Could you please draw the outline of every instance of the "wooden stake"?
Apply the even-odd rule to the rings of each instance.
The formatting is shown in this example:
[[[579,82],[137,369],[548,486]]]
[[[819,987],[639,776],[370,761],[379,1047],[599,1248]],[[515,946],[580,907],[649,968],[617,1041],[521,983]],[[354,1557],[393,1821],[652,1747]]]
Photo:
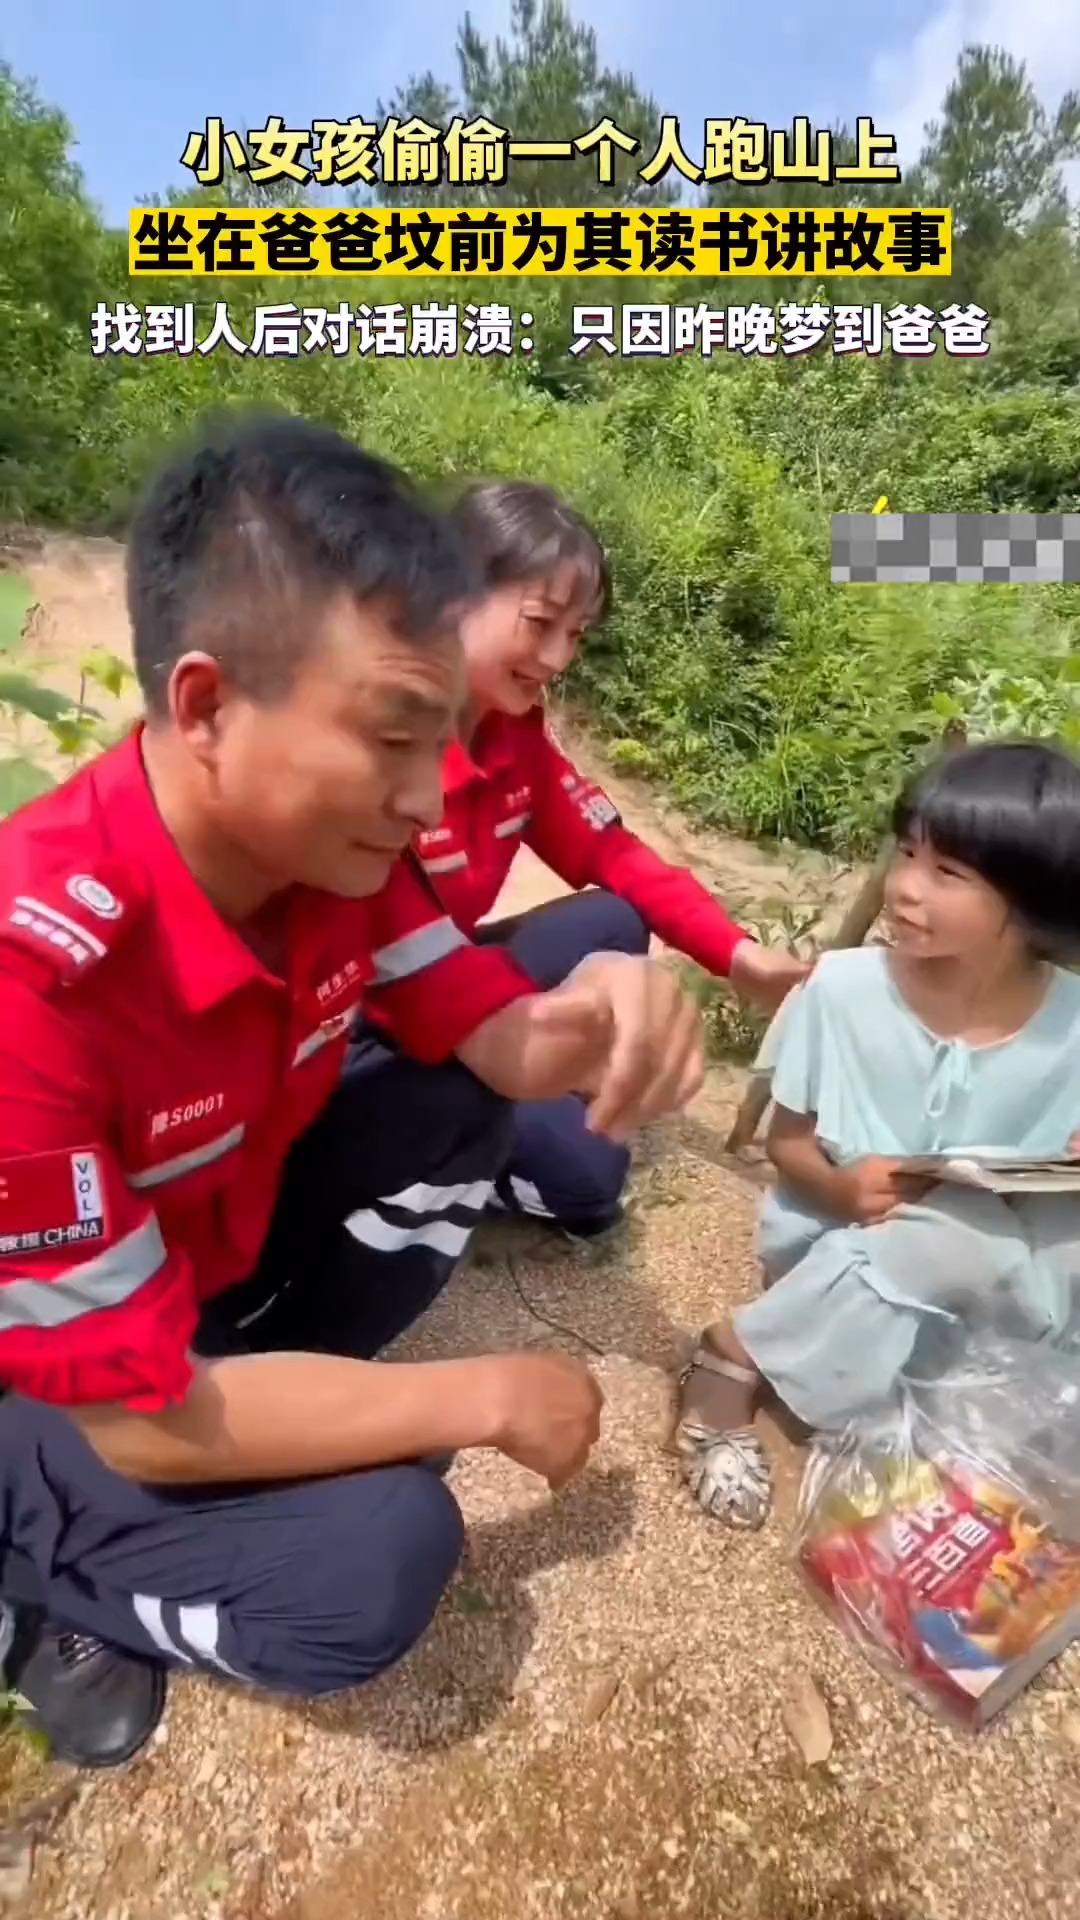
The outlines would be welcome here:
[[[762,1075],[751,1077],[731,1130],[725,1142],[725,1151],[733,1154],[752,1144],[760,1123],[770,1103],[770,1082]]]

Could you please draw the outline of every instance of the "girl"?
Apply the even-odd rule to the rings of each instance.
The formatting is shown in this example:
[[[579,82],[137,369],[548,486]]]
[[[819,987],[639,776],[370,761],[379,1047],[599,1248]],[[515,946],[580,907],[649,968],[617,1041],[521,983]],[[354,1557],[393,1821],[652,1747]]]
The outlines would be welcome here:
[[[988,1192],[913,1179],[897,1163],[909,1156],[982,1147],[1042,1157],[1073,1150],[1080,1086],[1080,978],[1062,967],[1080,958],[1080,769],[1065,752],[1041,743],[976,745],[950,754],[910,783],[894,810],[895,851],[885,886],[893,946],[827,953],[773,1028],[773,1115],[767,1145],[779,1182],[761,1209],[759,1247],[769,1290],[727,1322],[708,1326],[683,1377],[679,1437],[689,1487],[705,1510],[738,1526],[760,1526],[770,1505],[770,1472],[751,1419],[763,1381],[811,1429],[834,1429],[889,1398],[913,1358],[925,1366],[936,1335],[988,1323],[1020,1337],[1058,1341],[1071,1329],[1074,1274],[1080,1279],[1080,1194],[1033,1194],[1009,1200]]]
[[[608,563],[596,535],[580,516],[548,488],[519,481],[470,487],[457,503],[455,518],[487,591],[462,622],[469,704],[461,742],[450,749],[444,768],[445,814],[439,829],[419,835],[417,849],[429,881],[458,925],[476,939],[504,941],[526,972],[544,988],[554,986],[592,951],[645,953],[653,933],[762,1006],[773,1010],[807,969],[787,951],[764,949],[733,924],[721,906],[689,873],[675,869],[623,827],[611,800],[563,755],[546,722],[544,702],[548,689],[569,667],[587,630],[607,613],[611,595]],[[528,1104],[517,1110],[514,1154],[497,1192],[501,1209],[555,1220],[576,1236],[593,1236],[618,1220],[629,1155],[622,1145],[588,1132],[582,1103],[571,1095],[560,1101]],[[513,920],[477,927],[494,906],[520,845],[528,845],[574,892]]]

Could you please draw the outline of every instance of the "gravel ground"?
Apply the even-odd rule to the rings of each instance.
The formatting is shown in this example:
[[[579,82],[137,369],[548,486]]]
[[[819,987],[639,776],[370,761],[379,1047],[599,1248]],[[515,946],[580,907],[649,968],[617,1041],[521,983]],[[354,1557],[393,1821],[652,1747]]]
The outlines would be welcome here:
[[[467,1562],[434,1631],[410,1662],[366,1692],[317,1707],[263,1701],[197,1681],[177,1683],[161,1740],[125,1774],[90,1784],[39,1848],[30,1893],[14,1910],[29,1920],[472,1920],[758,1916],[763,1920],[999,1920],[1080,1913],[1075,1810],[1080,1794],[1080,1650],[1058,1663],[995,1729],[974,1738],[940,1728],[867,1667],[812,1604],[788,1563],[785,1525],[798,1475],[798,1456],[770,1429],[783,1468],[781,1512],[760,1537],[741,1540],[704,1521],[681,1498],[666,1441],[670,1375],[689,1329],[757,1284],[751,1246],[757,1173],[725,1167],[718,1147],[730,1102],[713,1091],[693,1115],[649,1143],[625,1240],[602,1258],[564,1257],[523,1229],[495,1233],[402,1355],[558,1339],[522,1305],[515,1279],[534,1306],[605,1350],[596,1366],[609,1402],[603,1441],[588,1476],[555,1500],[498,1456],[470,1456],[453,1474],[471,1528]],[[808,1767],[785,1724],[785,1708],[810,1678],[827,1704],[835,1742],[828,1762]]]

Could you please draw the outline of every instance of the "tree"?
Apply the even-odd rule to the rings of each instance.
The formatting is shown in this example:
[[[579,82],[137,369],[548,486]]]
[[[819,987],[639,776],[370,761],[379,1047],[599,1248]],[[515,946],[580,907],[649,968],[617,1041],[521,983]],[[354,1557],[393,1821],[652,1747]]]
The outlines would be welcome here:
[[[574,139],[608,120],[640,143],[636,154],[615,153],[614,178],[610,185],[599,182],[595,153],[568,160],[510,160],[504,183],[407,187],[391,183],[378,189],[381,200],[393,204],[582,205],[664,204],[674,197],[671,179],[652,188],[638,178],[639,169],[654,155],[660,136],[660,116],[654,99],[641,93],[631,75],[601,65],[594,30],[573,20],[564,0],[512,0],[510,39],[484,40],[466,12],[457,40],[459,80],[457,95],[430,72],[411,78],[388,105],[378,102],[377,119],[393,115],[404,123],[414,115],[443,130],[457,114],[467,124],[480,118],[508,131],[514,139],[532,142]]]
[[[1040,103],[1022,65],[998,47],[970,46],[964,49],[938,121],[930,125],[911,191],[919,203],[953,207],[955,267],[949,284],[940,283],[936,305],[948,298],[979,303],[994,317],[993,350],[987,365],[988,379],[999,385],[1033,378],[1068,387],[1080,377],[1080,238],[1064,187],[1063,166],[1080,153],[1080,95],[1068,92],[1053,116]]]
[[[968,45],[961,54],[956,75],[944,98],[941,120],[930,124],[912,188],[919,204],[951,206],[958,266],[952,284],[960,297],[977,297],[986,275],[1006,251],[1042,229],[1069,229],[1070,219],[1062,166],[1080,155],[1080,94],[1068,92],[1052,118],[1040,103],[1022,65],[1000,48]]]
[[[62,113],[43,104],[32,84],[18,80],[9,66],[0,62],[0,180],[3,184],[3,216],[0,220],[0,513],[26,500],[25,481],[30,467],[50,466],[59,487],[66,451],[83,423],[83,394],[92,364],[86,342],[88,316],[100,292],[105,263],[103,230],[79,171],[68,155],[73,133]],[[48,504],[60,504],[59,493]]]
[[[222,182],[216,185],[205,185],[199,182],[189,183],[167,189],[163,195],[139,196],[135,204],[155,207],[159,206],[205,208],[228,207],[264,209],[313,207],[325,204],[344,204],[347,196],[340,190],[331,201],[328,189],[285,179],[258,184],[226,161]]]

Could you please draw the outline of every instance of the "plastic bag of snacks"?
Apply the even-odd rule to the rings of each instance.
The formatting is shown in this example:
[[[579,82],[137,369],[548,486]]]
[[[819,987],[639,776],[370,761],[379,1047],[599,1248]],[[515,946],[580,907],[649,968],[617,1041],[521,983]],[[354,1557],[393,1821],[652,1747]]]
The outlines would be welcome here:
[[[934,1381],[906,1383],[895,1414],[815,1443],[800,1492],[795,1551],[802,1573],[833,1616],[878,1667],[915,1693],[932,1712],[970,1727],[982,1727],[1080,1633],[1080,1359],[1034,1344],[988,1339],[974,1342]]]

